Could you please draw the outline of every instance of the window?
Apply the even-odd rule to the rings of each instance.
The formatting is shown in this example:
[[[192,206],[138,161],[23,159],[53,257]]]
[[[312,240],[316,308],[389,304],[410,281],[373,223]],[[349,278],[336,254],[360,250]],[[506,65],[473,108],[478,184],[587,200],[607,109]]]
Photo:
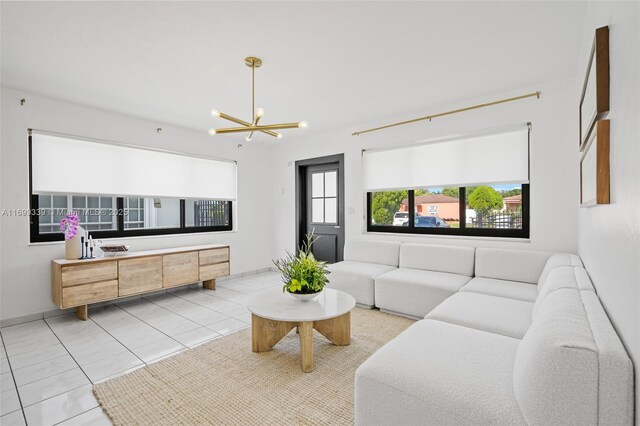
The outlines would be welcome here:
[[[31,197],[31,210],[38,213],[31,215],[31,242],[61,241],[65,238],[60,230],[59,223],[67,213],[74,211],[78,213],[81,227],[90,232],[96,238],[107,238],[133,236],[222,231],[232,230],[232,201],[227,201],[166,198],[118,197],[81,195],[35,194]]]
[[[59,224],[67,211],[77,211],[80,218],[80,226],[89,231],[111,230],[115,230],[117,226],[115,218],[111,212],[115,204],[115,197],[83,196],[58,195],[42,194],[38,196],[38,204],[40,209],[39,222],[39,233],[53,233],[60,232]]]
[[[231,205],[229,201],[209,200],[201,200],[187,199],[185,202],[185,226],[190,227],[228,226],[231,222]]]
[[[478,133],[410,144],[364,150],[362,154],[363,186],[367,196],[367,231],[406,233],[510,237],[529,238],[529,147],[530,127],[528,123]]]
[[[180,153],[173,153],[86,138],[29,130],[28,144],[29,148],[30,242],[61,241],[65,238],[59,228],[59,223],[65,215],[73,211],[78,213],[81,226],[96,238],[104,238],[223,231],[233,230],[232,202],[236,200],[237,184],[237,166],[235,161],[216,159]],[[101,169],[113,171],[109,173],[88,173],[79,178],[74,167],[59,167],[66,162],[71,152],[76,163],[92,165],[99,157]]]
[[[367,231],[372,232],[388,232],[422,234],[485,236],[529,238],[529,184],[501,184],[461,187],[432,187],[424,189],[375,192],[367,192],[367,212],[368,220]]]
[[[137,198],[128,197],[124,199],[124,229],[131,229],[175,228],[180,226],[180,200],[168,198]]]

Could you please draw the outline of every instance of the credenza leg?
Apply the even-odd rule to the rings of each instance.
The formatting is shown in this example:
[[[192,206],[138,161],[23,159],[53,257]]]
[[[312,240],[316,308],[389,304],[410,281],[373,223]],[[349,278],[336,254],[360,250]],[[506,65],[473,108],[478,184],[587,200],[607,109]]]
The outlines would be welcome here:
[[[86,321],[88,318],[88,305],[84,305],[76,307],[76,316],[81,320]]]
[[[211,279],[209,280],[204,280],[203,283],[203,288],[213,290],[217,289],[216,288],[216,281],[215,279]]]

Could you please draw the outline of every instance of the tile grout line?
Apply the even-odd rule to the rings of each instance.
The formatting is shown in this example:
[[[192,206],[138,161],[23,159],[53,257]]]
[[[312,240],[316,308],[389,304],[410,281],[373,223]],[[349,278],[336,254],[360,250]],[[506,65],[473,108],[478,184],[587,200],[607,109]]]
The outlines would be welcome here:
[[[52,426],[56,426],[73,419],[78,417],[88,412],[97,408],[100,408],[103,414],[107,415],[99,404],[98,406],[91,408],[81,413],[75,415],[59,422],[56,423]]]
[[[229,315],[206,306],[200,305],[187,299],[185,299],[173,294],[170,295],[181,300],[192,304],[198,307],[203,308],[218,314],[228,317],[224,319],[233,318],[233,317]],[[151,300],[147,299],[143,297],[143,299],[155,305],[172,313],[197,324],[201,327],[208,328],[208,325],[203,325],[194,321],[189,318],[184,316],[181,314],[164,307]],[[220,321],[215,321],[213,324]],[[215,333],[222,335],[221,333]],[[216,332],[213,329],[212,331]],[[224,320],[219,320],[222,321]]]
[[[0,341],[2,342],[2,346],[6,356],[7,362],[9,366],[9,371],[11,374],[12,379],[14,384],[15,391],[18,398],[18,401],[20,405],[20,410],[22,414],[23,420],[25,421],[25,425],[27,425],[28,424],[26,418],[26,416],[24,412],[24,409],[18,388],[13,371],[13,369],[11,366],[11,361],[10,361],[8,353],[6,351],[6,345],[3,338],[2,338],[0,334]],[[11,413],[6,413],[9,414]]]
[[[142,362],[146,367],[147,363],[135,354],[129,347],[119,340],[100,324],[94,320],[88,314],[88,318],[92,321],[106,333],[116,341],[122,345],[126,350],[132,354],[141,362]],[[123,309],[121,307],[114,303],[109,304],[122,310]],[[89,379],[93,386],[95,383],[90,379]],[[95,361],[95,362],[99,362],[100,360],[99,361]],[[108,306],[110,305],[106,305],[104,306]],[[125,313],[126,311],[123,310]],[[91,364],[93,363],[88,363]]]
[[[186,346],[176,340],[172,337],[148,323],[144,320],[135,315],[124,308],[117,304],[113,304],[118,308],[129,315],[135,318],[141,322],[151,327],[172,340],[185,349],[189,349]],[[120,343],[132,353],[133,353],[133,350],[123,343],[118,340],[119,344]],[[134,353],[134,354],[145,366],[149,364],[143,360]],[[112,337],[117,340],[113,335]],[[171,311],[166,310],[170,313]],[[154,360],[150,360],[150,362],[152,361]],[[153,343],[148,343],[151,344]],[[145,346],[147,345],[142,345]]]

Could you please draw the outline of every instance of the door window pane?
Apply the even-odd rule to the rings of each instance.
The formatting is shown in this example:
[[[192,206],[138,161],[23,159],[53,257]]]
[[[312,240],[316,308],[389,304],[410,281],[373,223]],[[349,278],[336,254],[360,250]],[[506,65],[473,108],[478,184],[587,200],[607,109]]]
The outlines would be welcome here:
[[[312,202],[312,222],[315,223],[323,223],[324,221],[324,201],[323,197],[318,199],[313,199]]]
[[[324,195],[324,173],[313,173],[312,176],[312,197],[323,197]]]
[[[337,223],[337,198],[325,198],[325,204],[324,223]]]
[[[325,180],[324,182],[325,188],[324,197],[337,197],[337,171],[325,172]]]

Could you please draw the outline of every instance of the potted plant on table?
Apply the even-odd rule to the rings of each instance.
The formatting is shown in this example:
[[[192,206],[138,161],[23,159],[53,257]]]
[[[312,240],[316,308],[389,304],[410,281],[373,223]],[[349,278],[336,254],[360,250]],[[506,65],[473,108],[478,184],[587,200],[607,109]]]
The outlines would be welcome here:
[[[288,252],[285,257],[275,260],[274,264],[282,274],[282,278],[284,283],[283,292],[287,292],[294,297],[304,301],[312,300],[323,290],[328,281],[327,276],[329,272],[325,262],[316,260],[311,250],[313,243],[318,239],[311,234],[306,234],[306,239],[296,255]]]

